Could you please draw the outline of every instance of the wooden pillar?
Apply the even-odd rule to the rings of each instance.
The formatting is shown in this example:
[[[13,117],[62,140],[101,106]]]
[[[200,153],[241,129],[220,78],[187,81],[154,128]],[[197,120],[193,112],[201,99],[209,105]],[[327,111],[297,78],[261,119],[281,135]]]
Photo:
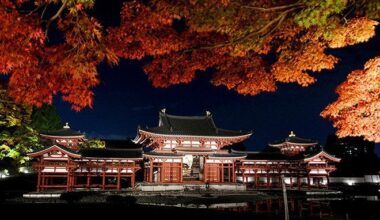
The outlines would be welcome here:
[[[232,182],[236,183],[236,178],[235,167],[236,163],[237,162],[233,161],[232,168]]]
[[[72,185],[74,188],[77,184],[77,179],[75,175],[74,174],[73,172],[72,177]]]
[[[149,182],[153,182],[153,162],[152,158],[149,158],[150,162],[150,167],[149,178]]]
[[[38,172],[37,187],[37,192],[40,192],[41,176],[41,167],[38,168]]]
[[[254,182],[255,180],[254,185],[256,189],[258,186],[258,180],[257,171],[258,170],[254,171]]]
[[[40,190],[43,191],[44,190],[45,180],[45,175],[46,174],[42,173],[42,177],[40,185]]]
[[[290,176],[290,189],[292,189],[293,183],[293,178],[294,177]]]
[[[300,180],[300,176],[298,174],[297,178],[298,190],[300,190],[301,186]]]
[[[330,183],[329,176],[329,175],[328,173],[326,177],[327,179],[327,183],[326,187],[328,188]]]
[[[307,178],[308,188],[310,188],[310,176],[308,174]]]
[[[320,177],[317,177],[318,182],[318,186],[317,186],[319,190],[320,186]],[[314,179],[313,177],[313,181],[314,183]],[[323,177],[322,178],[323,180]]]
[[[91,174],[89,171],[87,174],[87,179],[86,188],[88,188],[89,190],[91,183]]]
[[[71,174],[71,182],[70,191],[74,190],[72,189],[75,188],[76,181],[76,177],[74,173],[72,171]]]
[[[164,172],[166,172],[165,168],[166,169],[168,169],[169,171],[169,182],[172,179],[170,171],[170,165],[170,163],[168,168],[165,163],[159,163],[158,168],[158,172],[157,172],[159,176],[159,178],[157,178],[160,183],[164,182],[163,177]]]
[[[133,191],[135,187],[135,171],[134,171],[131,177],[131,187]]]
[[[120,161],[118,161],[118,165],[117,172],[118,170],[117,181],[117,190],[120,191],[120,186],[121,172],[121,166]],[[134,168],[134,163],[133,166]],[[128,166],[124,166],[126,167]],[[127,169],[129,168],[125,168]]]
[[[180,183],[184,182],[183,181],[183,162],[181,158],[181,161],[179,169]]]
[[[231,165],[229,162],[228,166],[227,170],[228,168],[228,182],[232,182],[231,179],[231,169],[230,171],[231,167]]]
[[[66,176],[67,180],[66,186],[67,184],[66,188],[66,191],[70,191],[70,181],[71,183],[70,172],[68,168],[67,178]]]
[[[104,167],[102,175],[102,188],[104,191],[105,187],[106,181],[106,175],[105,177],[106,171]]]
[[[221,181],[219,181],[223,183],[224,181],[224,164],[222,163],[223,164],[219,164],[219,165],[221,172]]]
[[[204,176],[203,178],[205,183],[206,182],[208,181],[208,173],[207,168],[208,170],[208,166],[205,162],[204,164],[204,171],[203,172],[205,173],[203,174]]]
[[[268,169],[266,175],[267,182],[268,183],[266,184],[268,189],[270,186],[270,181],[268,173]]]

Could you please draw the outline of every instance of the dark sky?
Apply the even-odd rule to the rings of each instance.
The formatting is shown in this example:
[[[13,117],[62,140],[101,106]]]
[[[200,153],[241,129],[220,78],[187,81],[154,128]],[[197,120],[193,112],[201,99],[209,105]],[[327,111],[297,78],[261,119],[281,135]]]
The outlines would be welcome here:
[[[292,129],[300,137],[315,139],[325,145],[326,136],[335,132],[331,123],[318,115],[324,107],[337,98],[334,90],[346,77],[352,70],[362,68],[366,60],[380,54],[380,29],[378,28],[377,37],[366,43],[343,49],[328,51],[341,59],[334,70],[313,74],[318,80],[315,84],[305,88],[290,84],[280,84],[278,90],[274,93],[266,93],[255,96],[242,96],[223,87],[214,87],[209,83],[211,72],[200,72],[192,83],[184,85],[178,85],[165,89],[157,89],[152,87],[142,69],[143,62],[122,60],[118,66],[110,67],[102,64],[99,68],[101,84],[95,88],[94,104],[93,109],[86,109],[79,112],[72,111],[69,104],[63,103],[57,98],[55,104],[63,120],[69,122],[72,128],[86,132],[87,136],[106,138],[118,138],[135,137],[138,125],[145,126],[156,126],[158,122],[158,111],[165,107],[168,113],[180,115],[204,115],[206,110],[212,112],[217,126],[222,128],[253,131],[253,135],[246,143],[247,148],[251,150],[258,150],[263,148],[268,142],[286,137]]]

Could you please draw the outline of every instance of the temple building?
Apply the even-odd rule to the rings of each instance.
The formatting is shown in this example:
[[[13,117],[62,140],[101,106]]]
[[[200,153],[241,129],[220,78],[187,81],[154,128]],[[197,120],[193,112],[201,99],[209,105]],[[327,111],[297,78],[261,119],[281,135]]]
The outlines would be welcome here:
[[[268,144],[269,148],[261,152],[246,152],[246,157],[241,160],[239,180],[254,186],[255,188],[260,187],[277,187],[281,185],[281,179],[283,176],[287,186],[299,188],[303,186],[312,187],[328,187],[330,173],[336,170],[336,163],[340,162],[340,159],[326,152],[319,146],[317,141],[297,137],[292,130],[288,137],[280,141],[276,141]]]
[[[267,148],[260,152],[250,152],[241,148],[242,142],[252,135],[252,131],[240,131],[223,129],[216,126],[211,113],[207,111],[203,116],[180,116],[168,114],[164,108],[158,115],[158,125],[154,127],[139,127],[134,140],[105,140],[105,148],[87,148],[82,143],[87,141],[84,134],[71,129],[67,123],[61,130],[41,132],[41,139],[46,147],[27,155],[34,159],[33,166],[37,173],[37,191],[42,191],[48,189],[63,189],[69,191],[77,189],[95,189],[108,190],[135,189],[136,175],[140,176],[146,186],[158,185],[186,185],[186,184],[223,186],[266,187],[280,187],[283,180],[288,187],[328,187],[330,173],[334,171],[336,166],[340,159],[326,152],[319,146],[317,141],[297,137],[293,131],[282,140],[269,143]],[[240,149],[233,148],[240,145]]]
[[[291,131],[288,137],[279,141],[277,141],[267,144],[271,147],[274,147],[279,149],[280,150],[282,154],[289,156],[296,155],[304,152],[309,149],[309,148],[314,147],[318,144],[318,142],[313,140],[301,138],[297,137],[293,131]]]
[[[149,147],[149,151],[144,153],[144,158],[147,160],[144,165],[145,173],[145,181],[153,183],[167,183],[212,182],[222,183],[225,182],[236,182],[236,162],[245,157],[245,153],[239,154],[232,154],[222,148],[225,146],[244,141],[250,137],[252,133],[248,131],[237,131],[218,128],[215,124],[211,113],[207,111],[205,115],[201,116],[179,116],[168,114],[164,109],[159,112],[158,126],[150,128],[139,128],[138,133],[134,141],[145,146]]]
[[[77,150],[80,144],[86,141],[85,136],[83,133],[71,129],[68,123],[67,123],[62,127],[64,128],[56,130],[50,131],[44,131],[40,133],[41,141],[43,142],[47,142],[47,144],[52,143],[64,146],[70,149]]]
[[[84,135],[77,131],[72,130],[67,123],[63,128],[59,130],[41,133],[41,139],[46,145],[46,147],[37,151],[27,154],[34,159],[33,166],[37,173],[37,192],[49,189],[64,189],[69,192],[75,189],[100,189],[104,190],[109,189],[133,188],[135,183],[135,177],[136,173],[140,168],[139,162],[142,161],[142,147],[130,141],[105,141],[105,148],[94,148],[84,149],[80,147],[80,142],[85,141]]]

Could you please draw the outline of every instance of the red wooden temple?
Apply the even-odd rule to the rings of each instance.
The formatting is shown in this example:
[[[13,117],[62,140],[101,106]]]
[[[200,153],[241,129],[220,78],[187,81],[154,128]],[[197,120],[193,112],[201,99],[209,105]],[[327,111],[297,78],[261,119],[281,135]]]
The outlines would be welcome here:
[[[119,190],[123,187],[134,187],[136,173],[140,168],[139,162],[142,160],[142,147],[135,144],[131,141],[123,141],[121,144],[116,141],[106,141],[107,149],[79,149],[79,145],[84,139],[84,135],[78,132],[73,130],[66,124],[63,129],[55,131],[42,133],[41,137],[46,143],[48,147],[27,155],[36,159],[33,165],[38,174],[37,185],[37,191],[41,191],[52,188],[57,189],[64,189],[68,191],[78,188],[92,189],[96,188],[104,190],[107,189],[115,189]]]
[[[86,140],[83,134],[73,130],[67,125],[61,130],[41,133],[41,139],[49,141],[46,148],[29,154],[35,160],[34,165],[38,175],[37,191],[53,188],[60,188],[69,191],[79,188],[92,189],[96,188],[104,190],[111,189],[134,188],[136,179],[136,173],[142,168],[144,182],[151,184],[244,184],[254,187],[279,187],[283,177],[286,184],[290,187],[327,187],[329,182],[329,175],[336,169],[334,165],[341,160],[329,154],[319,147],[317,141],[297,137],[292,131],[288,138],[268,144],[267,148],[260,152],[238,151],[232,147],[249,138],[253,134],[249,131],[238,131],[223,129],[216,126],[211,113],[207,112],[202,116],[179,116],[168,114],[164,109],[159,112],[158,126],[154,127],[138,128],[138,133],[134,140],[124,141],[106,141],[106,149],[80,149],[80,143]]]
[[[147,160],[144,165],[145,173],[145,181],[153,183],[194,183],[199,182],[222,183],[226,182],[231,183],[236,182],[236,162],[245,157],[245,153],[237,154],[231,154],[221,148],[246,140],[251,136],[251,132],[236,131],[223,129],[217,127],[210,112],[206,112],[204,116],[178,116],[167,114],[164,108],[159,113],[158,127],[147,128],[139,128],[135,142],[150,147],[151,151],[143,153]]]
[[[269,144],[267,149],[261,152],[247,152],[247,157],[242,160],[240,166],[241,182],[250,183],[254,185],[254,187],[271,187],[281,185],[281,177],[283,174],[285,183],[291,187],[299,187],[303,186],[312,187],[328,187],[330,173],[336,169],[335,164],[341,160],[329,154],[319,147],[317,141],[297,137],[292,130],[287,138]]]

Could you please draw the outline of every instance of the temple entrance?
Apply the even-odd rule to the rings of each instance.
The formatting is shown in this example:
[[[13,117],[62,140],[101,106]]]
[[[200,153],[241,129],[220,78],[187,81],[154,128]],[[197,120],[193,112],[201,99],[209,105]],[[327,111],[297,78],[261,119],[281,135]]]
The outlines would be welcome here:
[[[199,155],[192,155],[188,154],[190,155],[185,155],[183,159],[183,180],[186,181],[202,181],[203,177],[202,172],[203,174],[203,165],[204,157]]]

